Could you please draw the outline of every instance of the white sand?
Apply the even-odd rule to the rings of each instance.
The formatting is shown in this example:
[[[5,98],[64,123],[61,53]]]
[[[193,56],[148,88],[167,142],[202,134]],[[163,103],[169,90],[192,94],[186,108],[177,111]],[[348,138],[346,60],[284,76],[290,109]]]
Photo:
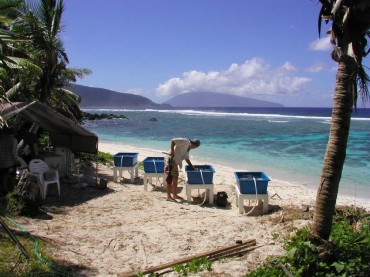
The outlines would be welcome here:
[[[257,265],[265,260],[267,256],[283,254],[281,237],[289,232],[292,226],[300,227],[308,224],[311,220],[288,220],[288,206],[294,205],[300,208],[304,205],[314,205],[316,191],[309,189],[303,185],[293,185],[286,182],[273,180],[268,184],[269,198],[269,214],[261,216],[262,205],[257,207],[251,217],[239,213],[235,203],[235,179],[232,168],[219,166],[210,162],[216,171],[213,177],[215,188],[215,195],[219,191],[226,191],[228,195],[229,207],[221,208],[214,205],[199,205],[205,192],[193,190],[192,196],[196,197],[192,203],[166,202],[166,194],[163,188],[149,186],[147,192],[143,188],[142,181],[143,171],[139,170],[139,177],[132,184],[126,171],[123,178],[116,182],[112,182],[112,169],[99,166],[99,174],[104,174],[109,181],[108,186],[109,190],[96,197],[96,189],[88,187],[84,190],[75,190],[76,194],[93,195],[85,201],[69,205],[63,203],[65,187],[59,205],[52,205],[59,198],[49,194],[44,207],[53,218],[51,220],[19,218],[19,222],[36,237],[44,238],[51,242],[55,258],[86,267],[84,276],[118,276],[124,273],[134,271],[143,271],[147,268],[234,244],[236,240],[256,239],[257,246],[262,246],[241,257],[234,257],[213,263],[211,272],[202,273],[201,276],[243,276]],[[163,156],[160,150],[134,148],[126,145],[99,143],[99,151],[108,152],[114,154],[120,152],[139,152],[139,162],[147,157]],[[370,208],[370,202],[360,203],[354,199],[338,198],[338,204],[355,205]],[[179,195],[186,199],[184,183],[185,175],[182,171],[179,186]],[[246,211],[252,207],[245,200]],[[169,273],[165,276],[178,276],[174,273]],[[198,164],[195,159],[192,164]]]
[[[317,191],[310,188],[303,184],[293,184],[290,182],[282,180],[272,180],[268,186],[269,195],[273,195],[276,193],[283,199],[282,203],[277,202],[278,206],[283,203],[285,205],[289,204],[301,206],[302,204],[314,206]],[[138,148],[132,146],[119,144],[99,143],[99,151],[115,154],[119,152],[130,152],[139,153],[139,160],[143,160],[147,157],[160,156],[164,156],[161,151],[167,151],[167,149],[163,150],[143,148],[138,149]],[[214,176],[216,187],[216,192],[224,189],[218,189],[218,185],[222,184],[225,185],[229,184],[231,191],[233,191],[235,186],[234,168],[214,164],[210,160],[209,162],[214,168],[216,172]],[[358,206],[366,209],[370,209],[370,200],[366,200],[359,198],[339,196],[337,200],[338,205]],[[200,162],[196,160],[192,160],[192,164],[204,164],[204,161]],[[279,197],[275,197],[276,201]]]

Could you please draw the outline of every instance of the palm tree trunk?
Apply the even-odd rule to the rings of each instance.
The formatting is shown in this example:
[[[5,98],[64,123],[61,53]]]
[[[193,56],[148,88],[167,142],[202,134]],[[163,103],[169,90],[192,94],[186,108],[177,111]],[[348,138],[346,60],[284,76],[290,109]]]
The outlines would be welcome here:
[[[352,109],[354,101],[353,96],[353,89],[355,89],[356,79],[355,75],[356,66],[355,61],[350,56],[343,56],[339,62],[337,71],[335,93],[333,103],[332,118],[329,139],[325,155],[321,176],[320,185],[317,192],[315,212],[313,222],[311,229],[311,234],[316,237],[327,240],[331,232],[332,224],[332,220],[334,215],[337,196],[344,163],[346,156],[346,151],[351,119]]]

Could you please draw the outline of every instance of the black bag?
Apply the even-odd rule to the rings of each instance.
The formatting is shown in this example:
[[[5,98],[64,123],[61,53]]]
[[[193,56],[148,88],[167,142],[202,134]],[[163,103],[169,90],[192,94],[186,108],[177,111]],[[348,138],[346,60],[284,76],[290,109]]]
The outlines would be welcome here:
[[[216,198],[216,205],[220,207],[226,207],[226,206],[228,203],[227,199],[228,197],[227,193],[223,191],[219,192],[218,191]]]

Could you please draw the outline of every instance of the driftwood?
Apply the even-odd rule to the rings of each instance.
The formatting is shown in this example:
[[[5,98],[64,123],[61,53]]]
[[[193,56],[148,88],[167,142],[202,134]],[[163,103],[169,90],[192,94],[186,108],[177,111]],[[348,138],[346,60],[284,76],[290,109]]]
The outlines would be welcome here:
[[[221,257],[230,253],[232,253],[236,251],[240,251],[240,250],[245,248],[256,244],[255,240],[254,240],[250,242],[240,243],[233,246],[229,247],[229,249],[216,253],[210,254],[209,257],[211,259],[213,259]]]
[[[131,277],[136,276],[139,274],[145,275],[151,273],[174,266],[175,265],[182,264],[190,261],[194,259],[197,259],[205,257],[209,257],[210,260],[214,260],[235,255],[239,254],[243,252],[245,253],[249,251],[247,248],[256,244],[256,239],[249,239],[243,242],[235,244],[231,246],[222,247],[218,249],[209,251],[199,254],[180,259],[167,263],[156,266],[151,267],[141,272],[132,272],[119,274],[118,276],[127,277]]]
[[[249,245],[246,249],[244,246],[244,248],[236,250],[237,251],[231,251],[228,253],[226,253],[216,258],[211,257],[210,260],[213,261],[214,261],[221,258],[227,258],[235,256],[241,256],[251,251],[267,245],[271,245],[276,244],[274,242],[270,243],[256,246],[253,246],[254,244]],[[254,247],[249,247],[252,246]]]

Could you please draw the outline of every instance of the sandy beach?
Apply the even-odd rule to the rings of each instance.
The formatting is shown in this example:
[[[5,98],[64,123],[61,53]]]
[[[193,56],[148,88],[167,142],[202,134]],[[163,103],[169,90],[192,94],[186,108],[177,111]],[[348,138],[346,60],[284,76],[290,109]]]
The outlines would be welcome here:
[[[199,276],[243,276],[260,264],[268,257],[283,254],[282,237],[290,232],[293,227],[301,227],[309,224],[312,218],[316,191],[308,188],[304,185],[295,185],[282,181],[271,180],[268,185],[269,199],[268,213],[262,216],[262,204],[257,206],[250,215],[240,214],[236,202],[234,169],[214,164],[210,161],[215,170],[213,178],[215,192],[224,191],[228,194],[229,205],[224,208],[206,202],[202,205],[205,190],[192,190],[192,201],[173,202],[167,201],[165,191],[158,180],[149,185],[146,192],[143,187],[143,170],[139,169],[138,177],[132,183],[128,172],[124,172],[123,177],[114,182],[112,167],[98,165],[98,177],[108,179],[107,190],[99,190],[94,187],[96,183],[94,178],[86,179],[87,187],[81,187],[63,182],[60,199],[52,186],[42,209],[46,213],[36,218],[21,217],[16,220],[35,237],[44,239],[50,243],[54,258],[63,261],[72,267],[80,267],[81,276],[122,276],[131,272],[142,272],[151,267],[185,258],[235,244],[237,240],[255,239],[257,248],[243,255],[224,259],[213,262],[211,271],[202,272]],[[99,143],[99,151],[108,152],[114,154],[120,152],[139,152],[138,160],[141,161],[147,157],[162,156],[161,150],[134,148],[126,145]],[[339,197],[337,203],[341,205],[353,205],[370,209],[370,203],[356,199]],[[178,191],[180,196],[186,199],[185,184],[185,173],[181,171]],[[244,201],[244,209],[247,213],[254,206],[254,202]],[[164,276],[178,276],[173,271]],[[197,160],[192,159],[193,164],[197,164]]]

